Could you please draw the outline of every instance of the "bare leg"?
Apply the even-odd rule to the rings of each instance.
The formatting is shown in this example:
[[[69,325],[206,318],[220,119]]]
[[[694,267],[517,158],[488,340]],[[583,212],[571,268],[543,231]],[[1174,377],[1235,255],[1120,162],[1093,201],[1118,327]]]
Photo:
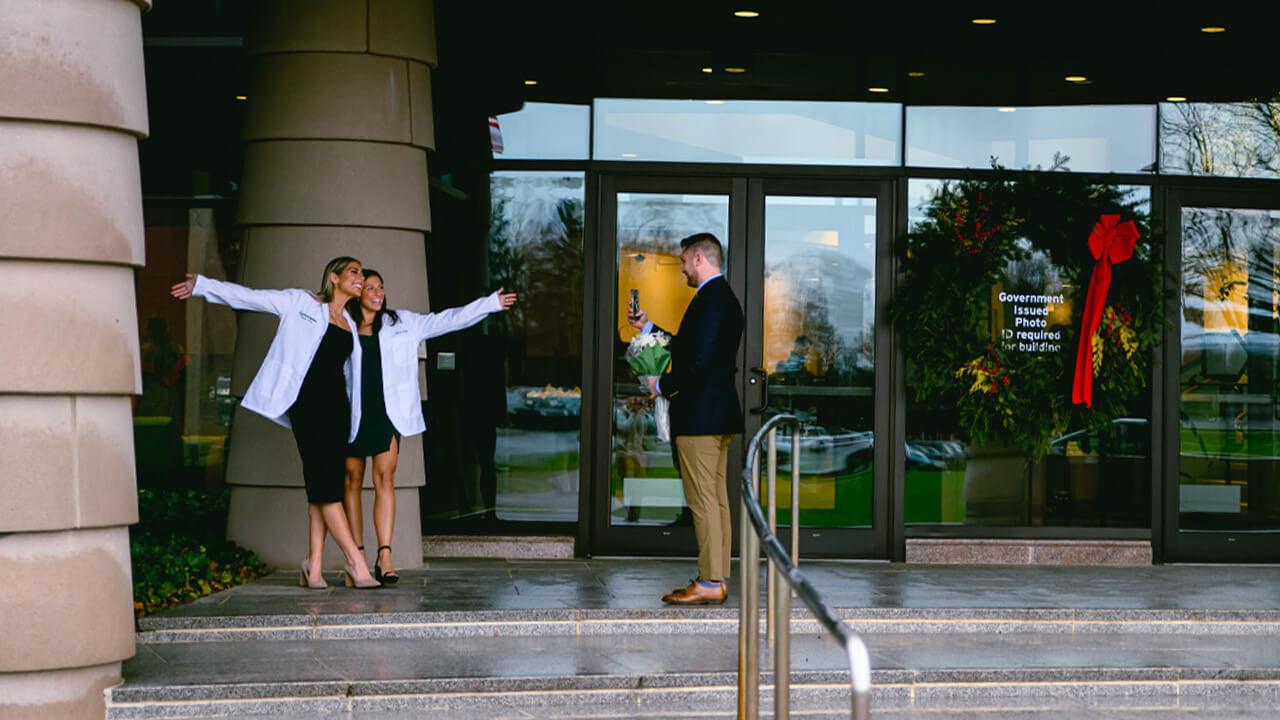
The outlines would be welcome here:
[[[393,436],[390,450],[373,457],[373,476],[375,491],[374,521],[379,548],[391,545],[395,516],[395,498],[394,479],[398,461],[398,440]],[[390,550],[380,549],[377,558],[378,565],[384,574],[394,574]]]
[[[322,578],[322,558],[326,534],[325,523],[319,505],[308,503],[309,536],[308,573],[311,580],[318,580]]]
[[[362,487],[365,468],[365,458],[346,457],[346,475],[344,495],[344,508],[352,535],[358,546],[363,542]]]
[[[351,534],[341,502],[334,502],[316,506],[322,514],[325,526],[342,551],[353,571],[353,576],[359,580],[372,579],[364,557],[358,549]]]

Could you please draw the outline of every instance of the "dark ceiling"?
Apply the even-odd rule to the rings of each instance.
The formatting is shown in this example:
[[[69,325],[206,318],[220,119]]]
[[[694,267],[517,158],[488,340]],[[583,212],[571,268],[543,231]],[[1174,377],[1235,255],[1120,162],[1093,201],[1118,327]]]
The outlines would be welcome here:
[[[876,2],[687,0],[682,2],[436,0],[440,72],[457,75],[493,113],[508,110],[522,99],[581,102],[597,97],[877,100],[922,104],[1021,105],[1157,102],[1172,94],[1207,101],[1243,100],[1280,93],[1280,66],[1275,53],[1280,1],[1183,4],[1147,2],[1071,3]],[[158,3],[143,21],[146,36],[242,36],[248,27],[250,0],[170,0]],[[761,14],[753,19],[736,18],[732,11],[750,8]],[[972,18],[994,17],[995,25],[974,25]],[[1087,83],[1066,83],[1066,75],[1085,75]],[[1227,31],[1210,35],[1199,29],[1218,25]],[[743,73],[725,73],[727,67],[743,68]]]

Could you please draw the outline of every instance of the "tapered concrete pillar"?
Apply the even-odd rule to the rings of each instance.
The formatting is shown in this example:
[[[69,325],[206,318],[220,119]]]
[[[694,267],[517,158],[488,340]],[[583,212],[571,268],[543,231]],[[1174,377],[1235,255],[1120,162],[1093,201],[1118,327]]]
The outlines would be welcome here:
[[[246,247],[241,282],[255,288],[319,287],[324,266],[333,256],[350,255],[384,275],[389,307],[428,311],[424,234],[429,228],[427,149],[433,146],[430,70],[436,62],[433,3],[419,0],[277,0],[261,3],[245,44],[252,61],[245,122],[246,149],[239,221],[244,226]],[[228,536],[274,565],[293,568],[306,553],[306,505],[299,459],[291,432],[245,410],[238,410],[232,427],[227,478],[232,490]],[[395,567],[421,566],[421,531],[417,489],[425,482],[421,436],[403,439],[396,478]],[[275,330],[275,317],[242,314],[232,392],[241,397],[261,362]],[[371,516],[373,497],[367,470],[364,543],[371,557],[376,544]],[[341,567],[342,557],[331,541],[326,552],[326,567]]]
[[[137,141],[148,132],[140,16],[150,3],[121,0],[0,0],[0,276],[0,304],[11,310],[0,315],[0,567],[0,718],[104,718],[103,690],[120,681],[122,661],[135,653],[128,525],[138,521],[129,396],[141,392],[133,267],[143,264],[143,223]]]

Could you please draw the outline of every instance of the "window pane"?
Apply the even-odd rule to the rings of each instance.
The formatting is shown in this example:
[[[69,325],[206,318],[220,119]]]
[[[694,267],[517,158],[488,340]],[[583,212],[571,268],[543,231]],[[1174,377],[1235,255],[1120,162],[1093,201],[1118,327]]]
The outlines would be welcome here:
[[[1155,159],[1155,107],[1144,105],[1126,106],[1036,107],[1001,108],[989,107],[908,107],[906,113],[907,166],[988,169],[995,163],[1010,169],[1056,169],[1080,172],[1143,172],[1153,170]]]
[[[1240,103],[1162,103],[1159,107],[1160,129],[1160,172],[1165,174],[1271,178],[1280,177],[1280,101]]]
[[[234,278],[239,239],[232,226],[233,211],[183,207],[145,209],[145,234],[147,265],[137,270],[137,296],[143,392],[134,405],[134,438],[139,488],[152,490],[181,489],[221,492],[224,480],[226,442],[236,400],[231,394],[231,378],[237,329],[236,311],[209,302],[174,302],[168,288],[188,271],[220,279]]]
[[[1280,353],[1280,211],[1184,207],[1182,215],[1182,283],[1179,526],[1183,530],[1255,531],[1280,529]]]
[[[595,103],[593,159],[601,160],[670,161],[688,162],[896,166],[900,164],[901,106],[896,104],[783,101],[724,101],[597,99]]]
[[[913,244],[912,269],[948,291],[949,303],[910,305],[917,314],[897,317],[906,341],[907,389],[905,458],[905,521],[909,524],[988,526],[1150,527],[1150,507],[1150,354],[1159,333],[1151,314],[1158,305],[1158,255],[1146,234],[1150,188],[1088,184],[1068,174],[1008,183],[911,181],[912,233],[934,223],[944,231]],[[1082,318],[1095,266],[1087,241],[1100,214],[1115,212],[1142,228],[1131,255],[1113,264],[1101,322],[1092,343],[1098,362],[1090,362],[1093,410],[1073,402]],[[987,231],[1007,234],[1012,252],[999,256],[983,241]],[[1046,443],[1037,454],[1009,439],[1034,431]],[[1136,359],[1131,366],[1126,351],[1132,346]]]
[[[589,139],[589,106],[577,105],[526,102],[521,110],[497,116],[498,128],[501,140],[501,150],[494,144],[494,157],[498,159],[587,159]]]
[[[672,443],[659,439],[654,416],[655,402],[649,398],[647,386],[631,367],[625,354],[629,343],[639,332],[625,320],[632,289],[636,291],[639,304],[656,326],[674,334],[695,291],[681,272],[680,239],[699,232],[710,232],[722,241],[725,263],[734,250],[728,246],[729,200],[727,195],[685,195],[650,193],[617,193],[617,298],[614,311],[616,324],[612,430],[611,525],[687,525],[692,523],[673,455]]]

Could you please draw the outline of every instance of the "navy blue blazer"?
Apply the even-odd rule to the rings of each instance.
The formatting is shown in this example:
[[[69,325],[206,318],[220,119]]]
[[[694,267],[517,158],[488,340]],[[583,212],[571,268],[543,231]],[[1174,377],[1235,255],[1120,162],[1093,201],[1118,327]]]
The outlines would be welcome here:
[[[669,372],[662,376],[660,383],[662,394],[669,398],[672,435],[724,435],[744,432],[744,418],[735,385],[738,349],[743,329],[743,310],[725,278],[721,276],[707,282],[691,301],[669,346],[672,355]]]

